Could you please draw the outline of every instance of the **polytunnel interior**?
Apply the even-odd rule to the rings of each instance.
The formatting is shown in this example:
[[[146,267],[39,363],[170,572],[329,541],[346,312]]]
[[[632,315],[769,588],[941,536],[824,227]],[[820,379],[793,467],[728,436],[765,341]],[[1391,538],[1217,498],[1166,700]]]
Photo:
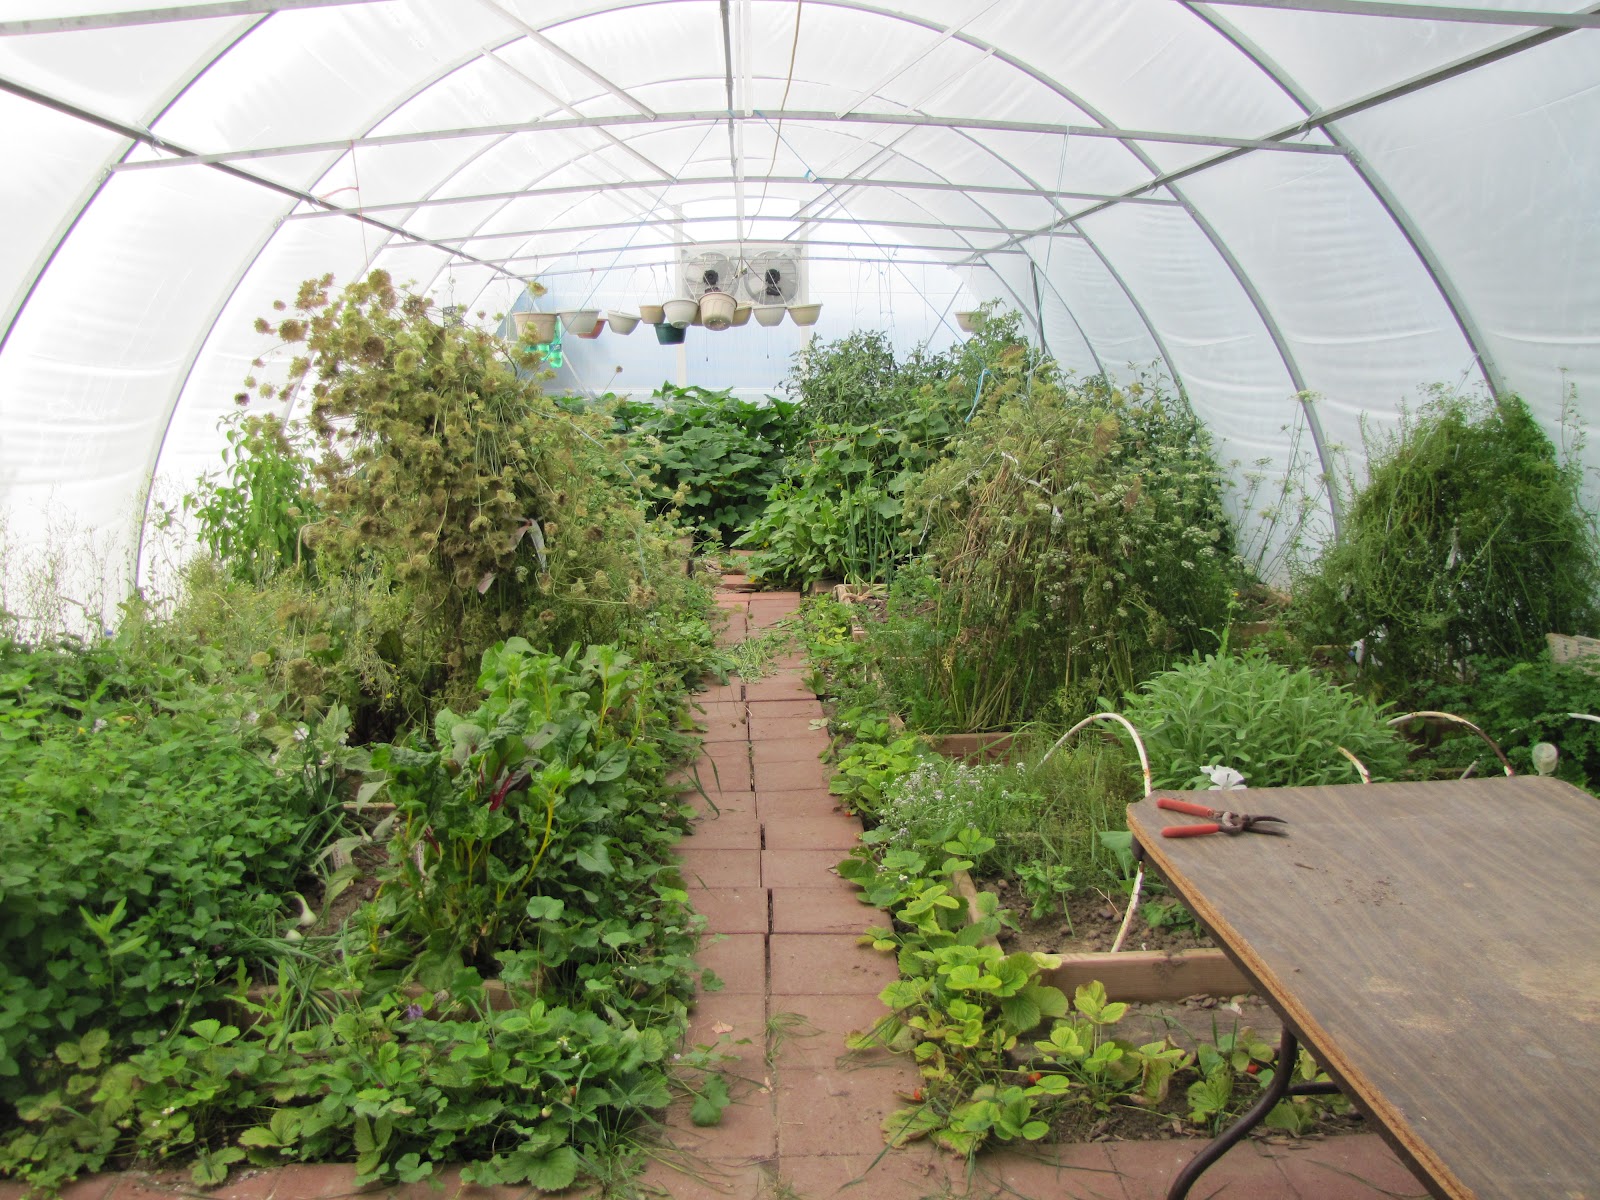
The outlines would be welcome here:
[[[1283,474],[1306,439],[1324,464],[1360,453],[1364,421],[1380,427],[1429,384],[1520,394],[1553,434],[1570,399],[1589,412],[1600,381],[1600,142],[1600,9],[1553,0],[1469,6],[1372,0],[1136,0],[1126,3],[936,0],[903,9],[852,0],[646,0],[630,3],[384,0],[218,0],[127,11],[110,2],[0,3],[0,95],[6,228],[0,247],[0,478],[11,554],[83,537],[98,547],[113,595],[133,580],[151,499],[178,495],[218,460],[219,422],[265,343],[251,322],[313,275],[348,281],[377,266],[485,322],[513,309],[531,279],[549,289],[543,306],[637,309],[670,293],[673,265],[684,244],[804,244],[823,337],[882,327],[899,346],[955,340],[954,312],[990,300],[1020,313],[1028,335],[1071,371],[1125,375],[1154,366],[1176,382],[1236,470]],[[586,390],[647,388],[663,379],[772,391],[805,332],[791,325],[692,338],[680,365],[672,349],[610,339],[572,347],[563,383]]]

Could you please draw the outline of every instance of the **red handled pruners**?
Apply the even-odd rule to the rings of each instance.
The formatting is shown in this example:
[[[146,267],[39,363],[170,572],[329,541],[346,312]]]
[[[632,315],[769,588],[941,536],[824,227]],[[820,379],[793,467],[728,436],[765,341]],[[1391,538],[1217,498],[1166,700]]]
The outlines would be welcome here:
[[[1162,836],[1170,838],[1202,836],[1220,832],[1233,835],[1249,832],[1272,834],[1286,834],[1285,829],[1264,827],[1263,823],[1287,824],[1283,819],[1272,816],[1254,815],[1215,809],[1199,804],[1161,797],[1155,801],[1158,808],[1211,819],[1206,823],[1172,826],[1161,829]]]

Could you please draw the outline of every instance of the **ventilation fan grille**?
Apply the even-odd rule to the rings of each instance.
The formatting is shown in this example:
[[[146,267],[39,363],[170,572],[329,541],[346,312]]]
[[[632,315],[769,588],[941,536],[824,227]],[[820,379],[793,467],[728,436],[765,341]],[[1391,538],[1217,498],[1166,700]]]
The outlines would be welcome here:
[[[803,244],[767,243],[701,244],[682,248],[678,265],[678,297],[697,300],[711,289],[735,296],[742,305],[793,305],[807,303],[807,267]]]

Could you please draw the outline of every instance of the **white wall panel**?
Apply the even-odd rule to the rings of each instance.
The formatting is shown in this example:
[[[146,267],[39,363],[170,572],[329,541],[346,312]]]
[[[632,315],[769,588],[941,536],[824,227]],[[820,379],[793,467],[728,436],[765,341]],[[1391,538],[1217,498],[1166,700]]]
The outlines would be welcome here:
[[[1200,208],[1253,281],[1275,319],[1309,388],[1320,395],[1318,410],[1328,443],[1359,450],[1363,414],[1390,420],[1400,403],[1424,385],[1481,379],[1474,356],[1432,278],[1370,190],[1342,158],[1290,159],[1285,156],[1257,155],[1241,158],[1186,182],[1186,196]]]
[[[1041,266],[1041,291],[1047,296],[1055,296],[1072,311],[1109,375],[1125,379],[1161,359],[1160,350],[1151,332],[1125,293],[1085,240],[1060,236],[1046,244],[1046,239],[1036,239],[1029,244]]]
[[[1239,469],[1254,463],[1274,479],[1290,470],[1291,430],[1301,411],[1292,379],[1262,320],[1239,282],[1196,224],[1183,209],[1123,207],[1091,216],[1081,224],[1139,299],[1168,350],[1193,409],[1215,434],[1220,460]]]
[[[222,291],[284,204],[281,197],[215,173],[149,173],[113,178],[66,242],[17,322],[0,364],[0,428],[5,430],[6,502],[14,518],[12,532],[22,543],[37,545],[52,521],[61,517],[131,547],[169,400],[194,344]],[[103,564],[116,599],[128,562],[121,556]],[[85,592],[97,591],[99,580],[84,579]]]
[[[285,223],[267,243],[236,289],[220,300],[220,312],[178,395],[157,467],[155,493],[167,501],[188,492],[200,475],[217,468],[217,454],[224,444],[219,422],[239,410],[234,398],[243,391],[243,379],[252,375],[263,381],[283,382],[290,353],[280,350],[275,339],[256,333],[252,325],[258,316],[275,320],[274,301],[292,302],[301,282],[333,272],[338,287],[359,275],[367,258],[356,223],[342,219]],[[263,370],[251,365],[259,357],[268,363]],[[263,410],[259,399],[250,411]]]
[[[0,173],[0,212],[4,212],[5,234],[0,239],[0,314],[0,320],[17,303],[72,216],[80,196],[96,184],[99,165],[127,144],[123,139],[11,95],[0,93],[0,126],[3,130],[7,169]]]
[[[1511,386],[1554,428],[1564,387],[1572,385],[1591,420],[1600,410],[1600,141],[1599,31],[1586,29],[1343,123],[1345,134],[1390,187],[1444,263],[1485,336],[1487,353]]]
[[[175,85],[259,18],[247,17],[0,38],[0,75],[49,95],[119,120],[142,124],[152,109],[169,99]]]

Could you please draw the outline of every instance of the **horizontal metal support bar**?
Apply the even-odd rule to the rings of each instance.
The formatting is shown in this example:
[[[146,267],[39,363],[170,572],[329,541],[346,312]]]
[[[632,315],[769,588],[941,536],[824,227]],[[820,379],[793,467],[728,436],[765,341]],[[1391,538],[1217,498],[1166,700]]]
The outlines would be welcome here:
[[[1571,13],[1506,10],[1390,2],[1386,0],[1206,0],[1220,6],[1246,7],[1438,22],[1504,25],[1534,28],[1600,28],[1600,15],[1589,13]]]
[[[1309,115],[1301,122],[1279,130],[1271,136],[1285,136],[1328,126],[1414,93],[1570,34],[1570,29],[1542,29],[1516,36],[1331,108]],[[1245,151],[1231,149],[1184,167],[1163,173],[1114,199],[1098,202],[1062,218],[1053,224],[1011,240],[1012,245],[1029,238],[1047,236],[1057,230],[1071,227],[1083,219],[1122,203],[1155,188],[1168,186],[1239,157]],[[1600,14],[1600,5],[1590,5],[1585,11],[1586,16]],[[969,264],[981,255],[975,254],[966,260]]]
[[[1112,193],[1069,191],[946,181],[904,180],[859,177],[779,176],[745,176],[765,184],[822,188],[887,188],[899,191],[946,191],[961,194],[1019,196],[1046,200],[1063,199],[1090,201],[1120,198]],[[619,183],[561,185],[457,196],[435,197],[362,206],[361,212],[403,211],[460,204],[516,200],[520,198],[590,194],[601,191],[661,190],[699,186],[726,187],[738,182],[733,175],[683,177],[670,181],[642,180]],[[1161,206],[1177,206],[1179,201],[1160,197],[1138,197],[1129,202]],[[308,219],[340,214],[319,210],[294,214],[291,219]]]
[[[883,261],[895,261],[884,254],[888,251],[904,250],[935,253],[946,253],[956,256],[949,261],[950,266],[969,265],[963,261],[967,255],[1008,254],[1026,256],[1026,251],[1005,247],[983,250],[970,247],[898,242],[891,245],[878,245],[868,242],[807,239],[804,245],[811,247],[875,250]],[[665,242],[578,248],[545,254],[518,255],[509,258],[485,261],[501,266],[512,262],[525,263],[543,259],[554,262],[571,257],[642,252],[677,251],[684,248],[685,242]],[[672,265],[676,260],[661,259],[654,263],[634,263],[618,264],[618,269],[655,265]],[[537,276],[538,271],[530,271],[531,275]]]
[[[107,29],[174,22],[260,14],[288,10],[387,2],[384,0],[221,0],[214,3],[204,3],[187,6],[16,20],[0,22],[0,37]]]
[[[950,268],[952,264],[948,259],[886,257],[875,247],[865,247],[873,251],[875,257],[807,254],[808,263],[834,263],[864,266],[904,267],[915,266]],[[570,275],[591,275],[606,268],[578,266],[553,270],[541,270],[536,277],[541,280]],[[649,264],[625,264],[618,265],[617,270],[629,270]]]
[[[117,120],[0,76],[0,90],[129,140],[170,154],[191,155],[185,147],[158,137],[149,131]],[[333,207],[319,197],[292,186],[259,176],[231,164],[210,164],[210,168],[229,177],[260,187],[304,204],[327,208]],[[413,243],[430,246],[454,258],[495,269],[492,265],[461,250],[444,246],[426,237],[354,211],[340,209],[339,214]]]
[[[456,245],[507,238],[529,238],[567,234],[583,234],[621,228],[652,227],[670,227],[689,224],[736,223],[736,216],[731,211],[725,214],[663,217],[646,219],[631,219],[572,226],[557,226],[533,230],[483,231],[461,236],[441,236],[436,239],[443,244]],[[848,216],[811,217],[746,214],[743,220],[747,223],[784,224],[802,226],[821,224],[944,231],[955,233],[1008,234],[1020,232],[1014,228],[992,224],[953,224],[941,222],[910,221]],[[752,238],[738,240],[765,241],[773,238]],[[1062,233],[1057,236],[1070,237],[1076,234]]]
[[[1299,130],[1258,139],[1104,127],[928,115],[915,113],[851,113],[841,116],[831,112],[812,110],[783,110],[747,115],[717,110],[679,111],[646,116],[636,113],[548,119],[428,131],[421,131],[200,154],[181,159],[158,159],[117,165],[119,170],[139,170],[195,164],[209,164],[256,159],[471,138],[502,137],[518,133],[557,132],[654,124],[685,125],[726,122],[853,124],[965,129],[1107,139],[1130,143],[1151,142],[1241,149],[1343,155],[1344,148],[1330,144],[1289,141]]]

